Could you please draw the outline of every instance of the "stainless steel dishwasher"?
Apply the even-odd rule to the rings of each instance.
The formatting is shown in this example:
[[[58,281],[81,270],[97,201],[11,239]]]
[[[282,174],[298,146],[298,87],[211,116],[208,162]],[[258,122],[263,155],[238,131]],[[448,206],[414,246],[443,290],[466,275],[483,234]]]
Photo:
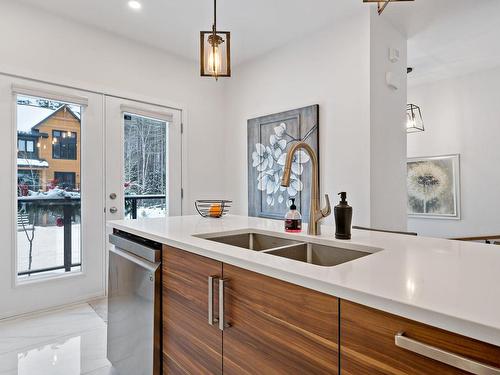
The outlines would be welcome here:
[[[128,233],[115,230],[113,234],[109,234],[109,240],[112,245],[109,255],[108,312],[107,341],[107,355],[109,360],[120,375],[161,375],[161,244],[132,235]]]

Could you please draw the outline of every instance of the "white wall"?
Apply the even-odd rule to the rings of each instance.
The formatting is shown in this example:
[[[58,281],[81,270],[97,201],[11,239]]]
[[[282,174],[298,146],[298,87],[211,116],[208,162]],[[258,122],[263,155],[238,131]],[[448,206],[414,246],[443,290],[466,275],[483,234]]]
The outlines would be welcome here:
[[[408,135],[408,157],[415,157],[460,153],[461,161],[461,196],[462,216],[461,220],[408,219],[409,229],[425,235],[444,237],[458,237],[500,234],[500,201],[499,197],[500,179],[498,164],[500,160],[500,113],[499,109],[500,97],[500,68],[408,88],[408,101],[421,106],[426,131]]]
[[[0,1],[0,13],[2,17],[0,24],[0,71],[112,94],[184,107],[186,116],[185,126],[187,145],[186,175],[183,176],[185,192],[185,212],[193,212],[192,200],[205,197],[219,197],[224,188],[224,181],[220,177],[220,169],[225,157],[218,151],[218,145],[207,149],[206,145],[217,145],[223,136],[222,105],[222,86],[211,79],[199,77],[199,68],[197,64],[113,35],[80,25],[57,16],[9,1]],[[9,138],[3,138],[2,142],[10,142]]]
[[[239,66],[234,67],[232,79],[220,82],[199,77],[197,64],[139,44],[12,2],[0,0],[1,19],[0,28],[0,71],[141,99],[153,98],[157,101],[179,105],[186,109],[187,175],[183,176],[185,187],[187,212],[193,212],[191,204],[195,198],[225,196],[235,201],[233,212],[247,214],[247,178],[246,121],[250,118],[317,103],[320,107],[320,126],[321,190],[329,194],[336,205],[336,193],[347,190],[349,202],[354,206],[354,224],[369,225],[372,218],[382,226],[387,226],[372,209],[379,209],[371,195],[371,184],[376,181],[378,173],[371,163],[371,146],[387,151],[389,147],[379,147],[385,139],[370,140],[371,98],[378,96],[371,89],[370,60],[374,58],[373,45],[384,38],[370,40],[371,23],[369,7],[347,19],[335,23],[329,28]],[[389,123],[373,126],[382,135]],[[380,53],[384,60],[388,49],[381,42]],[[374,164],[380,166],[384,158],[379,158]]]
[[[330,195],[333,205],[337,204],[336,193],[347,190],[350,204],[354,207],[354,222],[360,225],[368,225],[370,218],[370,148],[369,129],[370,113],[369,106],[370,42],[369,13],[365,12],[335,24],[331,28],[304,38],[245,64],[234,68],[233,78],[225,83],[226,97],[225,172],[226,195],[235,201],[233,212],[247,215],[247,119],[314,104],[320,104],[320,160],[321,191]],[[327,221],[332,222],[332,216]]]
[[[226,83],[226,100],[228,107],[226,121],[226,194],[235,201],[234,211],[243,214],[247,214],[247,119],[313,104],[320,104],[320,161],[321,191],[330,195],[333,205],[337,204],[338,198],[336,193],[347,190],[349,203],[354,207],[353,224],[389,229],[406,230],[406,135],[405,130],[406,86],[406,59],[406,39],[381,17],[372,15],[367,7],[364,11],[334,24],[330,28],[296,41],[292,44],[278,49],[234,69],[234,77]],[[385,83],[385,73],[390,68],[401,75],[401,90],[391,91]],[[388,46],[400,48],[402,58],[398,64],[391,64],[388,60]],[[333,216],[327,219],[327,223],[333,223]]]
[[[370,191],[371,213],[371,227],[391,230],[406,231],[407,227],[406,156],[406,129],[405,124],[407,92],[406,81],[407,57],[406,38],[387,22],[385,18],[378,15],[374,6],[371,13],[370,74],[370,164],[371,187]],[[397,90],[388,86],[386,80],[386,72],[391,72],[394,78],[401,83]],[[389,59],[389,48],[397,48],[400,52],[400,61],[392,63]]]

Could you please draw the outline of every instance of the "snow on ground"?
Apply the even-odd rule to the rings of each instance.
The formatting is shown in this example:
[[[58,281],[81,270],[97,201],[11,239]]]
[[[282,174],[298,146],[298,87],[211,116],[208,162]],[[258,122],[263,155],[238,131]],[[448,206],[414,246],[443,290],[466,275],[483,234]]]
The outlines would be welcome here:
[[[166,211],[165,207],[139,207],[137,210],[137,218],[150,218],[165,217],[166,215]]]
[[[35,235],[33,243],[32,269],[37,269],[64,265],[64,228],[55,226],[45,227],[37,227],[35,229]],[[29,243],[26,237],[25,232],[21,230],[17,232],[18,266],[18,271],[23,271],[28,269],[29,257]],[[80,224],[72,224],[72,263],[79,263],[81,254],[80,238]]]
[[[33,244],[32,269],[37,269],[58,266],[64,265],[64,228],[55,226],[43,227],[36,226]],[[25,232],[21,230],[17,232],[18,264],[18,271],[28,270],[29,258],[29,243],[26,237]],[[79,263],[81,258],[80,228],[80,224],[72,224],[72,263]],[[157,217],[166,217],[166,212],[165,207],[148,207],[150,208],[138,207],[138,218],[143,218],[148,217],[152,218]]]

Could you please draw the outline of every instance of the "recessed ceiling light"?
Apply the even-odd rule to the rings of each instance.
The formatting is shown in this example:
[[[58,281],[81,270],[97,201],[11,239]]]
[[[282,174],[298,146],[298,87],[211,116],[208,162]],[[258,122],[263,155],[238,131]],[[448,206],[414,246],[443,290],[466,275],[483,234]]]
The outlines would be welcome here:
[[[135,0],[132,0],[128,1],[128,6],[132,9],[136,10],[140,10],[142,8],[142,4],[139,1]]]

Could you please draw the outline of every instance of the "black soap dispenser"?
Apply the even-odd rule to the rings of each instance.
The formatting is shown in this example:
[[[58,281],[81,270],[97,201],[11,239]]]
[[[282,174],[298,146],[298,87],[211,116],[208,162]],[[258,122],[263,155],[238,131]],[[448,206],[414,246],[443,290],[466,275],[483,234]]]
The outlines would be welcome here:
[[[337,195],[341,195],[341,200],[337,206],[335,206],[334,211],[336,229],[335,236],[336,239],[341,239],[346,240],[351,239],[352,208],[352,207],[348,205],[346,198],[347,194],[346,192],[342,192]]]

